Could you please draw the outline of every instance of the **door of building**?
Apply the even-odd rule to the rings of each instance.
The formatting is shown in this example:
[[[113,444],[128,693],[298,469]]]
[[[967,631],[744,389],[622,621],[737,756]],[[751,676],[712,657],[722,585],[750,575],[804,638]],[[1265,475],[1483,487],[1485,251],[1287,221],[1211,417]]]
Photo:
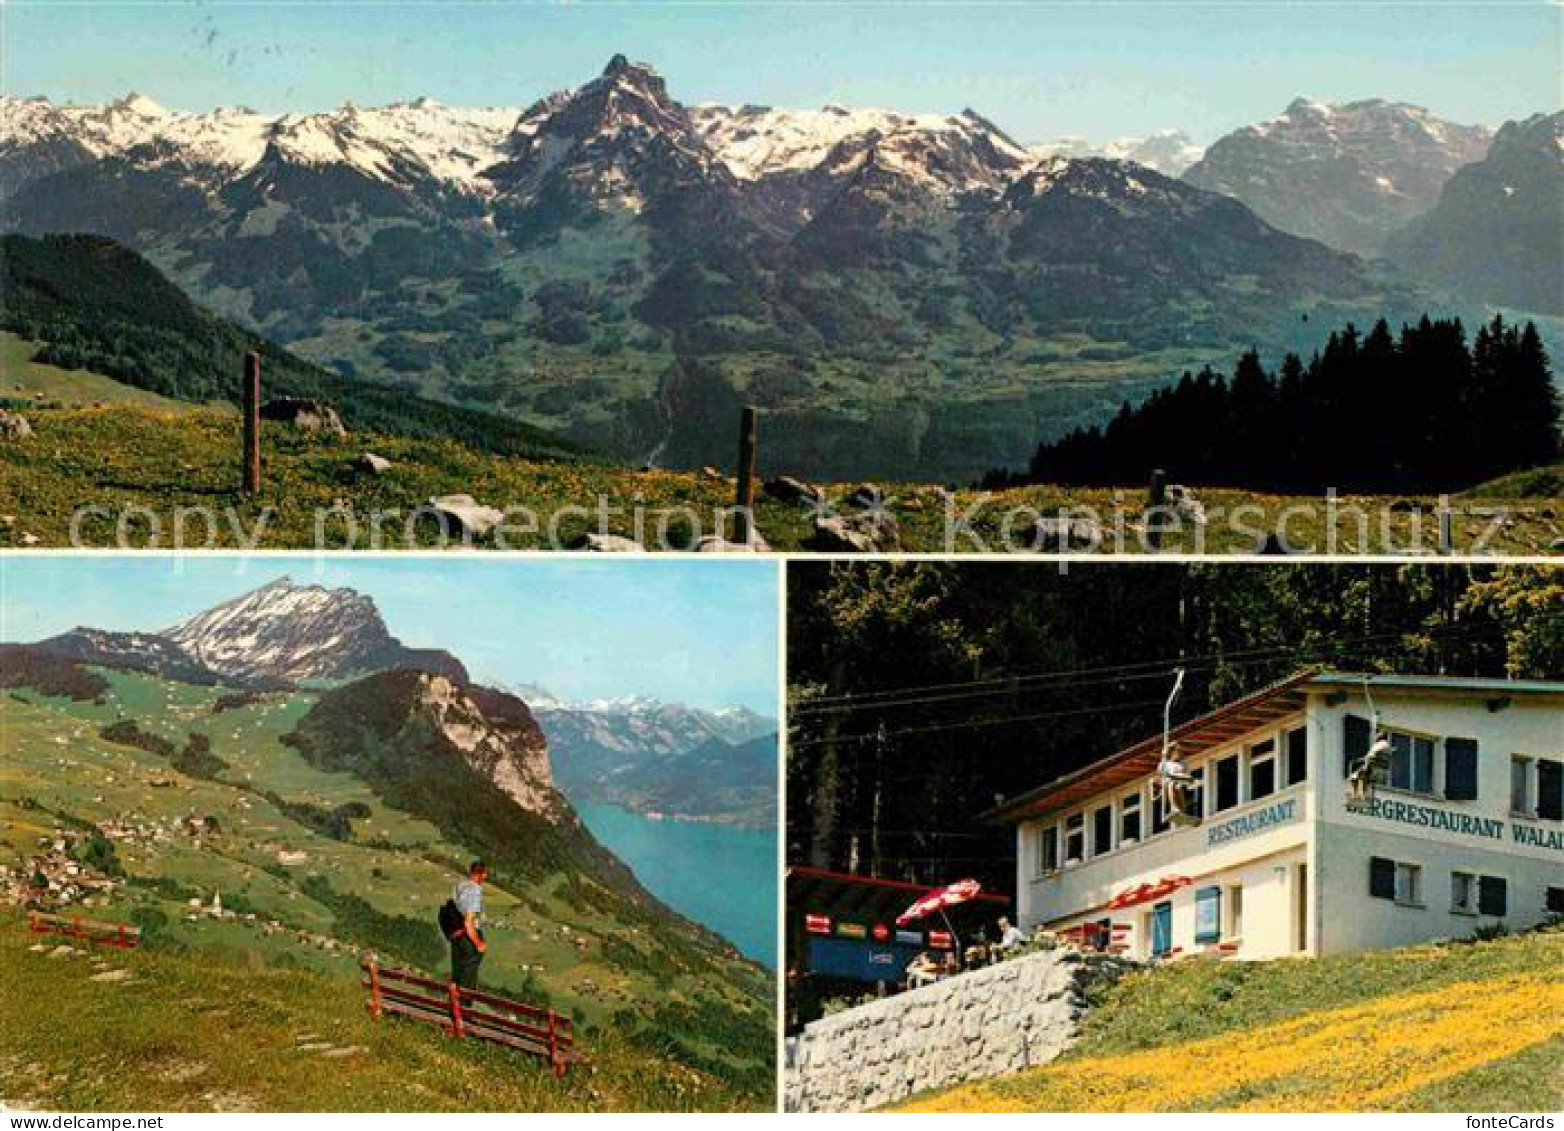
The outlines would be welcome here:
[[[1162,902],[1153,907],[1151,919],[1151,952],[1154,957],[1166,956],[1172,949],[1172,902]]]

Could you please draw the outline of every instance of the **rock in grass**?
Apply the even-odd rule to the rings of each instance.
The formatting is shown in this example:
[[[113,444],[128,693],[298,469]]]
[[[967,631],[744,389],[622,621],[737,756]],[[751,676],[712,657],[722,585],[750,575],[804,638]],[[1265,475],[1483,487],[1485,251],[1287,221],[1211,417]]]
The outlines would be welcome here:
[[[759,532],[751,530],[748,543],[733,541],[714,535],[708,535],[698,540],[693,548],[696,553],[769,553],[771,549],[770,545]]]
[[[816,517],[812,534],[806,543],[806,548],[821,552],[878,553],[898,552],[901,548],[900,526],[894,516],[884,511],[871,511],[863,514]]]
[[[383,474],[393,466],[390,460],[371,452],[365,452],[360,454],[354,462],[355,468],[364,473],[377,476]]]
[[[820,488],[790,476],[783,475],[766,480],[763,486],[766,493],[773,498],[783,502],[794,503],[807,506],[817,505],[824,499],[824,493]]]
[[[612,534],[588,533],[570,548],[594,552],[642,553],[646,548],[641,543],[630,538]]]
[[[322,433],[343,437],[348,435],[336,410],[324,402],[315,399],[288,396],[273,399],[262,406],[259,413],[262,419],[291,424],[302,431],[313,433]]]
[[[465,534],[472,537],[483,537],[504,520],[504,512],[479,503],[469,494],[451,494],[431,498],[428,503],[439,518],[447,533],[455,535]]]
[[[867,508],[877,508],[883,505],[885,498],[884,492],[877,484],[866,482],[859,485],[847,498],[848,503],[855,506]]]
[[[1019,530],[1019,548],[1037,553],[1081,551],[1094,550],[1104,542],[1105,535],[1101,526],[1093,518],[1044,515],[1030,525]]]
[[[27,419],[18,413],[0,408],[0,437],[11,439],[21,439],[30,437],[34,434],[31,426]]]

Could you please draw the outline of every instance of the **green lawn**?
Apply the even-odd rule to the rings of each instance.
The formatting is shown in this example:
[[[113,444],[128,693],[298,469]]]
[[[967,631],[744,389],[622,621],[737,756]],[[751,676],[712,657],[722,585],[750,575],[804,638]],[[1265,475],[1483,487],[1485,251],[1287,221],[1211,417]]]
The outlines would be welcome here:
[[[1554,1111],[1564,1107],[1564,927],[1485,942],[1434,945],[1309,960],[1244,963],[1186,962],[1130,975],[1096,994],[1077,1045],[1052,1065],[1020,1074],[920,1095],[905,1106],[921,1111],[1244,1110]]]
[[[585,1039],[582,1050],[592,1059],[559,1081],[535,1058],[480,1042],[452,1040],[431,1026],[394,1019],[371,1021],[355,977],[226,960],[201,951],[107,952],[56,958],[37,950],[19,917],[0,914],[0,1105],[83,1112],[144,1111],[538,1111],[767,1109],[764,1097],[736,1094],[721,1078],[666,1063],[606,1032]],[[92,981],[95,974],[126,970],[128,981]]]

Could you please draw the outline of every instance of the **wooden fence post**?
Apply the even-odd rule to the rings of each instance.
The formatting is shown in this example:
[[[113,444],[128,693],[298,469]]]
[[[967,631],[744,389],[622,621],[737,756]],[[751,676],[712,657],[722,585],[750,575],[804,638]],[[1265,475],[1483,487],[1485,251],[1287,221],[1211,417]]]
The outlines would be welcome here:
[[[1161,469],[1152,470],[1148,494],[1148,520],[1146,528],[1149,549],[1156,550],[1161,549],[1162,539],[1162,509],[1166,503],[1166,471]]]
[[[373,1019],[377,1021],[381,1020],[383,1015],[379,963],[371,958],[368,969],[371,995],[370,1010]]]
[[[461,992],[459,987],[454,982],[449,984],[449,998],[452,1027],[452,1035],[459,1038],[465,1033],[460,996]]]
[[[260,406],[260,357],[258,352],[250,351],[245,355],[242,387],[243,415],[243,491],[252,495],[260,490],[259,412]]]
[[[752,530],[751,518],[754,502],[754,482],[757,440],[757,410],[750,405],[742,409],[736,492],[736,504],[738,511],[736,530],[736,542],[746,546],[751,542]]]

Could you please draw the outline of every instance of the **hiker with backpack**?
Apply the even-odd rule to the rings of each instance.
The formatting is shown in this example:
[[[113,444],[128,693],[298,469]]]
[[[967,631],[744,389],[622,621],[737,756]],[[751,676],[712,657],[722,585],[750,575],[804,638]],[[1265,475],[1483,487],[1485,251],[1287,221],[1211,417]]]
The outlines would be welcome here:
[[[478,973],[487,948],[480,925],[483,903],[483,888],[487,875],[486,865],[480,860],[474,860],[469,868],[467,877],[456,885],[452,897],[441,907],[439,915],[440,928],[451,946],[451,979],[459,987],[471,990],[478,989]]]

